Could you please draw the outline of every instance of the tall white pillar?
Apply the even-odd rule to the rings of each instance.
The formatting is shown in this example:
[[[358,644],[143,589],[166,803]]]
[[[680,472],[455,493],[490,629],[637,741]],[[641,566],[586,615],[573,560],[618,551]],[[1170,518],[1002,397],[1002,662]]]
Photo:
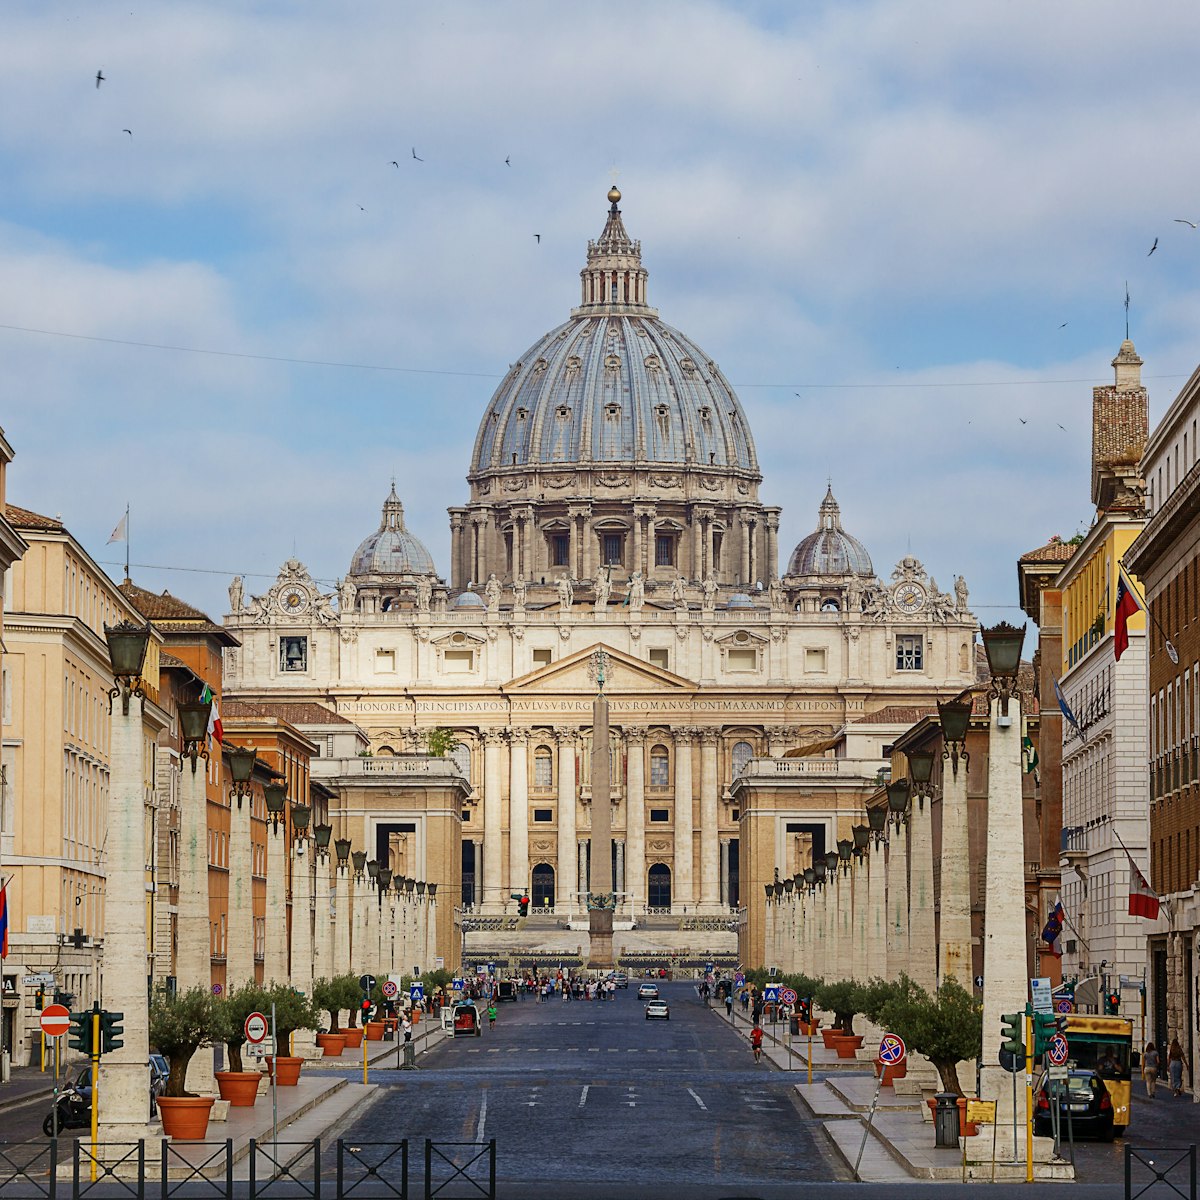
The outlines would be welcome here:
[[[812,922],[811,938],[812,942],[812,963],[811,974],[817,979],[830,979],[826,955],[826,939],[827,923],[826,918],[828,894],[826,884],[820,884],[814,889],[810,910]]]
[[[351,973],[351,956],[350,952],[352,915],[352,903],[350,891],[350,872],[347,864],[339,864],[336,869],[333,903],[335,912],[334,925],[333,974],[339,976]]]
[[[644,908],[646,903],[645,800],[645,727],[628,727],[624,730],[627,741],[626,882],[630,912],[635,915]]]
[[[509,882],[512,890],[527,894],[530,887],[528,773],[528,734],[526,730],[513,729],[509,731],[510,756],[509,774]]]
[[[556,729],[558,749],[558,781],[557,804],[558,831],[555,906],[557,911],[569,911],[573,906],[572,892],[575,886],[577,856],[576,825],[576,748],[577,732],[574,728],[562,727]]]
[[[365,920],[363,946],[360,954],[356,949],[356,966],[361,974],[377,975],[381,967],[379,952],[380,941],[379,892],[376,882],[368,877],[365,879],[364,896]]]
[[[286,832],[284,820],[270,819],[267,828],[267,866],[265,920],[264,984],[284,983],[289,979],[287,917],[287,871]]]
[[[931,995],[936,989],[937,951],[936,946],[932,840],[931,800],[916,794],[910,804],[909,832],[910,848],[909,949],[909,976]]]
[[[868,922],[869,912],[868,889],[868,851],[864,851],[861,857],[856,854],[852,859],[852,884],[851,888],[853,916],[852,957],[852,977],[859,982],[865,982],[871,977],[873,965],[868,953]]]
[[[941,845],[939,919],[940,925],[939,982],[953,976],[965,988],[970,989],[973,976],[968,813],[967,798],[967,761],[965,755],[953,754],[943,761],[942,784],[942,841]]]
[[[229,857],[229,893],[227,927],[226,976],[230,988],[239,987],[254,980],[254,936],[252,843],[251,836],[251,797],[236,795],[231,798]]]
[[[368,898],[367,876],[364,867],[362,871],[355,870],[353,880],[351,916],[350,972],[358,977],[370,970],[365,960],[365,953],[367,944],[368,914],[367,902]]]
[[[998,1063],[1001,1014],[1023,1012],[1028,996],[1024,882],[1024,846],[1021,747],[1021,709],[1017,696],[1008,699],[1007,714],[1001,714],[1001,701],[993,700],[990,706],[987,812],[986,877],[983,974],[983,1038],[981,1098],[997,1101],[997,1120],[1002,1126],[1012,1124],[1013,1101],[1010,1077]],[[1020,1087],[1015,1111],[1018,1123],[1025,1121],[1025,1091]]]
[[[124,1047],[102,1055],[99,1076],[99,1119],[101,1143],[145,1137],[147,1121],[146,1064],[149,1052],[147,990],[148,961],[147,956],[145,809],[143,769],[143,697],[126,695],[110,702],[111,720],[110,784],[106,846],[105,945],[103,968],[103,1008],[124,1013]]]
[[[313,965],[314,979],[331,980],[336,973],[333,962],[333,932],[331,922],[331,894],[330,863],[328,854],[314,851],[314,867],[315,871]]]
[[[206,783],[207,759],[182,759],[183,783],[181,791],[180,838],[176,973],[179,990],[200,986],[207,991],[211,988],[211,927],[209,905],[209,856]],[[188,1090],[198,1095],[216,1094],[212,1052],[204,1047],[193,1056],[188,1069],[186,1082]]]
[[[311,998],[314,978],[313,971],[313,874],[312,859],[315,855],[315,846],[306,839],[295,839],[293,846],[292,874],[293,888],[290,985]],[[315,1031],[299,1030],[293,1037],[291,1053],[297,1056],[308,1056],[315,1045]]]
[[[886,938],[888,978],[893,981],[909,971],[909,948],[908,875],[906,825],[904,819],[899,823],[892,823],[889,838],[887,865],[887,921]]]
[[[383,914],[385,923],[384,944],[384,956],[386,971],[390,974],[400,974],[400,954],[403,948],[403,933],[401,903],[394,890],[389,889],[384,898]]]
[[[700,733],[701,752],[700,807],[700,905],[714,914],[720,907],[720,873],[718,750],[719,733],[714,729],[702,729]]]
[[[684,727],[675,730],[674,866],[672,884],[672,912],[679,912],[684,908],[694,908],[695,899],[693,877],[693,783],[692,758],[694,729]]]
[[[872,833],[868,851],[869,855],[867,871],[867,902],[868,906],[866,942],[867,952],[868,977],[888,978],[886,923],[887,919],[887,902],[885,876],[885,852],[883,842]]]
[[[837,869],[838,877],[836,890],[838,915],[837,920],[838,967],[838,977],[844,979],[855,979],[854,965],[853,897],[851,877],[840,863]]]
[[[484,743],[484,785],[483,804],[484,838],[482,898],[484,912],[498,913],[504,910],[507,894],[502,877],[502,794],[501,755],[503,740],[503,730],[489,729],[480,733]]]
[[[765,904],[764,917],[764,948],[765,966],[778,966],[776,929],[778,918],[778,906],[773,898],[768,897]]]
[[[427,887],[426,902],[423,908],[425,953],[420,965],[427,970],[435,969],[437,957],[441,957],[445,963],[452,967],[458,964],[449,963],[449,947],[439,947],[437,943],[437,911],[436,894],[430,894]]]
[[[833,873],[827,873],[824,893],[825,915],[825,979],[830,980],[839,980],[845,977],[842,962],[842,948],[839,943],[838,929],[839,895],[836,868]]]

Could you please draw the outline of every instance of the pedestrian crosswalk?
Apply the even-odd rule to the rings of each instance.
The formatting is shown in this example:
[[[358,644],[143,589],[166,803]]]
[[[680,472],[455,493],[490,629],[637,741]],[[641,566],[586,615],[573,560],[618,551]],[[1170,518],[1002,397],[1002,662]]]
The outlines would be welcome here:
[[[517,1047],[495,1048],[469,1047],[464,1051],[468,1054],[519,1054],[576,1053],[580,1052],[637,1055],[697,1055],[703,1052],[698,1048],[676,1048],[602,1047],[556,1046],[547,1047]]]
[[[531,1108],[543,1107],[558,1111],[593,1109],[635,1109],[644,1103],[654,1105],[656,1112],[677,1103],[696,1115],[718,1111],[727,1117],[732,1107],[749,1115],[783,1113],[791,1107],[787,1097],[766,1087],[725,1087],[697,1081],[683,1081],[665,1088],[656,1083],[650,1090],[643,1084],[614,1083],[610,1084],[592,1083],[577,1086],[567,1096],[560,1086],[528,1085],[521,1091],[517,1106]]]

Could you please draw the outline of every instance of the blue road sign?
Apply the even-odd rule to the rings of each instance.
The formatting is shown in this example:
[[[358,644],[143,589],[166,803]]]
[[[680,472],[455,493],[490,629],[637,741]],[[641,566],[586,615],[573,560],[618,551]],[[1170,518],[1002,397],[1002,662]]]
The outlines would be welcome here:
[[[773,1004],[778,1003],[780,990],[778,986],[771,985],[764,988],[763,995],[763,1002]]]
[[[410,1000],[414,1003],[418,1003],[424,1000],[424,988],[422,983],[415,982],[410,985]]]
[[[465,980],[461,978],[453,978],[451,986],[452,990],[462,991],[465,990]]]

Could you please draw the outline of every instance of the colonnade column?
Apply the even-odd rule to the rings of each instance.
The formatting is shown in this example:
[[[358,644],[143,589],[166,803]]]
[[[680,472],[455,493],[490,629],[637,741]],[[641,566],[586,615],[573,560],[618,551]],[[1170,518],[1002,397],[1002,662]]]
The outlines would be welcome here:
[[[778,578],[778,553],[777,544],[779,516],[776,512],[767,515],[766,525],[767,557],[765,576],[771,579]]]
[[[943,755],[939,921],[940,925],[939,983],[952,976],[964,987],[968,987],[973,977],[968,813],[967,804],[967,755],[958,743]]]
[[[183,785],[181,790],[180,837],[176,972],[179,989],[183,991],[200,985],[206,992],[211,988],[211,931],[209,901],[207,800],[206,787],[207,758],[185,756],[182,761]],[[199,1095],[216,1095],[212,1052],[206,1048],[193,1056],[187,1072],[187,1090]]]
[[[888,978],[886,925],[885,854],[881,837],[873,832],[868,850],[867,887],[867,960],[870,973]]]
[[[870,978],[873,965],[867,954],[868,906],[868,887],[867,876],[868,866],[865,855],[869,852],[864,850],[861,856],[857,854],[851,859],[853,919],[853,963],[852,976],[856,981],[865,982]]]
[[[565,902],[569,909],[572,905],[576,863],[576,744],[578,733],[574,728],[560,727],[555,730],[558,746],[558,776],[557,809],[558,830],[556,884],[556,910]]]
[[[692,753],[695,730],[687,727],[675,729],[675,794],[674,817],[674,864],[672,894],[672,908],[677,911],[683,906],[694,906],[693,857],[693,806]]]
[[[329,861],[327,853],[316,850],[314,860],[315,868],[313,961],[313,978],[332,979],[335,973],[332,960],[331,895]]]
[[[350,945],[352,903],[350,893],[350,871],[346,862],[339,862],[336,869],[336,889],[334,899],[335,914],[333,959],[332,972],[334,976],[349,974],[351,970]]]
[[[700,905],[715,910],[720,904],[720,872],[719,809],[717,749],[718,745],[718,730],[703,728],[700,732],[701,752],[700,806]]]
[[[889,840],[889,850],[887,862],[887,919],[886,938],[888,978],[894,981],[909,970],[909,932],[907,843],[905,818],[893,824]]]
[[[929,993],[936,991],[937,950],[936,945],[933,882],[933,860],[930,798],[918,790],[910,807],[910,905],[909,928],[909,976]]]
[[[288,980],[287,884],[286,823],[281,819],[271,818],[267,830],[267,869],[265,915],[264,980],[267,986],[273,983],[284,983]]]
[[[730,839],[723,837],[720,841],[720,902],[722,906],[728,906],[730,902],[730,878],[729,874],[730,864]]]
[[[290,985],[311,997],[313,978],[312,893],[312,870],[307,839],[297,838],[293,844],[293,859],[292,864],[293,892]],[[296,1055],[301,1053],[296,1041],[307,1041],[309,1046],[316,1045],[312,1031],[297,1031],[290,1053]]]
[[[484,785],[483,814],[484,828],[482,898],[484,911],[500,912],[504,904],[504,891],[502,877],[502,801],[501,756],[503,732],[496,728],[481,731],[484,748]]]
[[[230,989],[254,980],[254,937],[252,848],[250,812],[253,798],[237,794],[231,798],[229,857],[229,907],[227,923],[226,978]]]
[[[635,914],[646,904],[645,813],[645,727],[626,727],[625,732],[628,747],[627,768],[626,864],[626,888],[631,913]]]
[[[528,784],[528,730],[513,729],[509,731],[510,757],[509,774],[509,882],[511,890],[527,894],[530,886],[528,841],[529,823]]]

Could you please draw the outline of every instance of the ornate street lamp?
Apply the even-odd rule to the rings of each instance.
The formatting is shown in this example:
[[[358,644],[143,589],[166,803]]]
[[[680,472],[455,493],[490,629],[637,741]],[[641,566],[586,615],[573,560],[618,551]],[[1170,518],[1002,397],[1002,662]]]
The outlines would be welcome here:
[[[925,799],[933,794],[932,776],[935,754],[932,750],[912,750],[906,752],[913,791],[922,807]]]
[[[327,858],[332,832],[332,827],[328,824],[317,824],[312,828],[317,849],[323,858]]]
[[[426,890],[426,883],[423,881],[416,881],[416,891],[418,895],[424,895]]]
[[[816,870],[811,866],[804,869],[803,874],[804,883],[810,891],[814,890],[816,882]]]
[[[361,879],[363,875],[366,865],[366,851],[352,851],[352,858],[354,873],[356,878]]]
[[[991,677],[990,693],[1000,700],[1000,715],[1008,717],[1008,699],[1016,690],[1016,683],[1021,661],[1021,653],[1027,625],[1017,627],[1004,621],[993,627],[980,629]]]
[[[334,845],[337,861],[339,868],[345,868],[351,852],[351,843],[350,839],[344,838],[335,839]]]
[[[291,814],[293,829],[298,839],[303,840],[306,835],[311,815],[311,808],[306,805],[294,805]]]
[[[814,883],[821,886],[825,881],[827,870],[826,863],[824,857],[814,861],[812,869],[814,873]]]
[[[377,882],[380,872],[380,865],[376,859],[371,859],[366,862],[366,868],[370,879]]]
[[[902,779],[891,782],[887,787],[888,810],[898,826],[903,820],[908,808],[910,787],[908,780]]]
[[[854,843],[849,839],[839,839],[837,843],[837,852],[841,862],[841,866],[843,873],[847,873],[850,868],[850,860],[852,855]]]
[[[944,746],[943,758],[950,758],[953,773],[956,779],[960,757],[964,762],[970,761],[966,749],[966,738],[972,714],[972,704],[970,700],[957,699],[944,703],[938,702],[939,717],[942,729]]]
[[[835,875],[839,862],[840,857],[837,850],[831,850],[824,855],[827,874],[827,877],[831,878]]]
[[[411,877],[405,877],[404,884],[406,891],[410,894],[414,892],[416,885],[416,881]]]
[[[269,782],[264,785],[264,798],[267,811],[272,821],[273,827],[277,829],[283,814],[286,803],[286,785],[279,782]]]
[[[386,892],[389,888],[392,880],[393,874],[392,870],[387,867],[380,867],[378,870],[378,881],[381,892]]]
[[[234,787],[233,794],[236,797],[240,811],[243,799],[251,794],[251,780],[257,756],[254,747],[243,747],[231,745],[228,750],[231,776]]]
[[[151,632],[150,623],[140,627],[126,620],[115,626],[104,625],[105,636],[108,644],[110,663],[117,686],[109,692],[112,698],[121,697],[123,715],[128,715],[130,695],[144,696],[142,674]]]
[[[438,884],[434,883],[429,883],[427,886],[427,893],[431,899],[435,899]]]
[[[868,846],[871,832],[870,827],[866,825],[856,825],[852,827],[853,842],[856,855],[861,856]]]
[[[790,877],[783,881],[783,886],[786,893],[790,896],[794,889],[795,883],[794,878]]]
[[[774,896],[774,887],[773,883],[768,883],[763,885],[765,890],[765,896],[768,904],[771,902]]]
[[[867,814],[869,829],[875,836],[876,845],[881,843],[890,809],[880,806],[867,809]]]
[[[208,758],[207,740],[211,709],[211,701],[193,703],[179,703],[178,710],[183,746],[182,750],[183,756],[191,758],[193,773],[196,769],[197,758]]]

